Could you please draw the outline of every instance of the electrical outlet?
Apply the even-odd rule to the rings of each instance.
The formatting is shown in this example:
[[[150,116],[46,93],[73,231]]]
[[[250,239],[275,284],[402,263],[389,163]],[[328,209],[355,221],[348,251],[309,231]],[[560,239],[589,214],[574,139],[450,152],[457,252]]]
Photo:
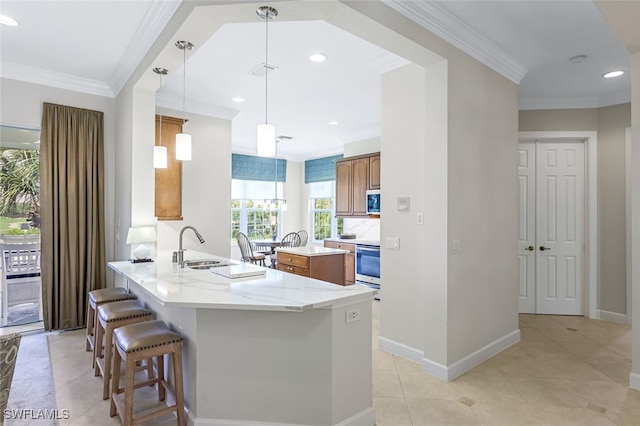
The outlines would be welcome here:
[[[460,240],[453,240],[452,245],[452,254],[458,254],[462,251],[461,250]]]
[[[360,309],[351,309],[346,311],[346,315],[345,322],[349,323],[361,320],[360,319]]]
[[[424,223],[424,215],[422,212],[418,212],[416,216],[416,223],[419,225],[423,225]]]

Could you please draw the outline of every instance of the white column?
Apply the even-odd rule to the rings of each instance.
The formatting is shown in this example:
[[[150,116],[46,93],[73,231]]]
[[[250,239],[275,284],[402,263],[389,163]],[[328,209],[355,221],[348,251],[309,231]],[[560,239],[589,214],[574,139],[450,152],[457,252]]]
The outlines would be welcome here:
[[[631,60],[632,64],[631,69],[632,94],[631,101],[632,124],[631,157],[631,186],[630,195],[632,226],[631,239],[631,271],[632,305],[632,370],[630,376],[630,387],[640,391],[640,52],[632,55]]]

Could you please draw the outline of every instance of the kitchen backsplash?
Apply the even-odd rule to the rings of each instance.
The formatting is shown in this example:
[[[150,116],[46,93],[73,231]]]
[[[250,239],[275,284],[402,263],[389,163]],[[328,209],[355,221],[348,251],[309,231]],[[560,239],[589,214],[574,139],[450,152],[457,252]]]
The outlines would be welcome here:
[[[356,234],[356,238],[360,240],[371,240],[380,241],[380,219],[366,219],[344,218],[344,233],[349,233]]]

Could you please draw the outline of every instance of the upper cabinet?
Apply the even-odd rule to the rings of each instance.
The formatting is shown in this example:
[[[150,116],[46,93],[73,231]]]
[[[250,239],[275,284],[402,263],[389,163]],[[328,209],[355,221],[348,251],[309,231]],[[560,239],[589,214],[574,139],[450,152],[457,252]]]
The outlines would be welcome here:
[[[380,189],[380,154],[369,157],[369,189]]]
[[[155,168],[155,215],[158,220],[183,220],[182,214],[181,191],[182,161],[176,160],[175,145],[175,140],[176,134],[181,133],[184,120],[171,117],[163,116],[161,121],[162,129],[160,133],[160,120],[158,115],[156,115],[155,131],[156,139],[156,145],[166,146],[168,159],[166,169]]]
[[[375,154],[348,158],[336,162],[336,217],[369,217],[366,212],[366,191],[370,189],[380,189],[380,153]]]

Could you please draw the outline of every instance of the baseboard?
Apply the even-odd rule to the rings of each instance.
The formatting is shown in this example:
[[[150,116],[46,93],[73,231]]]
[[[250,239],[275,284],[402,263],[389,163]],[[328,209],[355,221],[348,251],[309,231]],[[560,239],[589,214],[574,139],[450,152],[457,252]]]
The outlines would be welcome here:
[[[200,418],[195,420],[190,416],[193,426],[291,426],[291,423],[275,423],[237,420],[217,419],[204,419]],[[372,407],[370,407],[334,425],[335,426],[374,426],[376,422],[375,414]]]
[[[638,373],[631,372],[630,374],[629,383],[629,387],[635,390],[636,390],[640,391],[640,374]]]
[[[497,339],[449,366],[447,370],[447,380],[450,381],[470,370],[476,366],[487,360],[520,341],[520,330],[518,329]]]
[[[424,357],[423,353],[416,349],[383,337],[379,337],[379,347],[386,351],[410,360],[420,363],[423,371],[431,375],[446,381],[450,381],[461,375],[504,350],[520,341],[520,330],[518,329],[488,344],[476,351],[449,366],[444,365],[431,360]]]
[[[421,363],[423,356],[423,352],[416,349],[408,346],[383,337],[379,337],[378,342],[379,348],[391,353],[412,361],[419,363]]]
[[[337,426],[362,426],[360,425],[372,426],[376,425],[376,419],[374,411],[372,407],[370,407],[334,425]]]
[[[628,321],[628,317],[626,314],[622,314],[614,312],[607,311],[601,310],[597,310],[598,318],[604,320],[627,325],[631,325]]]

